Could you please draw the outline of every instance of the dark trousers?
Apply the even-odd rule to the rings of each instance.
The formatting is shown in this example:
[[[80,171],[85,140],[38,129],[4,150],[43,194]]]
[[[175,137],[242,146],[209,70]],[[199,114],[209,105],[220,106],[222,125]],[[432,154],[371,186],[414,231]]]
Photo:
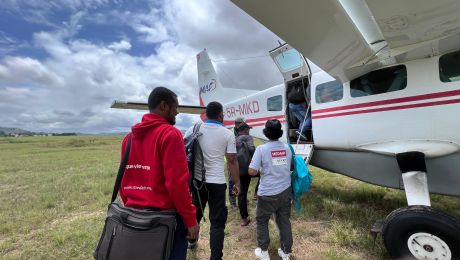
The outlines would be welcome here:
[[[247,201],[247,195],[250,184],[252,177],[249,175],[241,175],[240,178],[241,189],[241,193],[238,197],[238,205],[240,212],[241,218],[245,220],[248,216]]]
[[[205,183],[200,191],[193,190],[193,203],[196,207],[196,217],[199,224],[203,216],[202,212],[205,208],[207,203],[209,203],[209,220],[211,225],[210,228],[210,236],[211,260],[221,260],[223,256],[224,232],[228,214],[228,210],[226,204],[226,192],[227,184],[219,184]],[[202,182],[197,181],[198,186],[201,186]],[[199,196],[201,200],[201,206],[198,198]]]
[[[292,194],[292,187],[290,187],[278,194],[271,196],[259,196],[256,212],[257,228],[257,236],[258,246],[264,251],[268,249],[270,243],[269,230],[268,226],[271,215],[274,214],[275,221],[279,228],[281,247],[284,253],[288,254],[292,252],[293,239],[290,218]]]
[[[176,228],[174,235],[173,245],[169,260],[185,260],[187,256],[187,250],[188,242],[186,237],[188,234],[188,230],[185,224],[181,215],[177,215],[176,220],[177,225]]]

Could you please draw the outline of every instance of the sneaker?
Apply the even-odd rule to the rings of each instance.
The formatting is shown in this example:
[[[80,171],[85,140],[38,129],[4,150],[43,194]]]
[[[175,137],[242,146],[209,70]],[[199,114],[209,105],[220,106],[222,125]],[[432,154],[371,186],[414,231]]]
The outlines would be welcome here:
[[[194,250],[198,242],[198,238],[194,239],[196,240],[190,240],[188,241],[188,245],[187,249],[193,250],[193,248]]]
[[[261,248],[257,248],[256,250],[255,248],[255,254],[258,259],[265,260],[270,260],[270,255],[269,257],[268,251],[265,253],[262,252]]]
[[[237,205],[232,203],[231,206],[231,207],[233,210],[237,210],[238,209]]]
[[[281,248],[279,248],[278,251],[279,256],[284,260],[290,260],[290,254],[285,254]]]
[[[304,141],[308,141],[307,137],[303,134],[298,132],[297,130],[296,133],[299,137],[300,135],[300,139]]]

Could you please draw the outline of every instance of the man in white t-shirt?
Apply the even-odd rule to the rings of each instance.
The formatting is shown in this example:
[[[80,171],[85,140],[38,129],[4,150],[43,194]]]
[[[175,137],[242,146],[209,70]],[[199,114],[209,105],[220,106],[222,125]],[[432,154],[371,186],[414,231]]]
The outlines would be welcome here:
[[[203,153],[204,160],[205,176],[201,176],[201,155],[195,152],[195,182],[196,186],[193,191],[193,203],[197,209],[196,217],[199,224],[200,223],[206,204],[209,203],[210,236],[211,260],[218,260],[222,259],[223,254],[224,232],[228,214],[228,210],[226,204],[226,191],[227,187],[224,166],[225,168],[224,155],[227,159],[227,164],[230,170],[235,183],[234,188],[234,195],[238,196],[240,192],[240,186],[239,169],[236,154],[236,147],[235,138],[232,132],[224,127],[222,123],[224,117],[222,105],[218,102],[210,102],[206,108],[206,115],[208,119],[205,123],[200,126],[199,131],[203,135],[197,138]],[[193,249],[199,240],[189,241],[189,249]],[[187,130],[185,136],[193,134],[193,126]]]
[[[284,260],[288,260],[292,251],[293,240],[290,219],[291,205],[291,201],[293,197],[291,184],[292,154],[289,147],[278,140],[283,134],[282,126],[279,120],[275,119],[271,119],[267,121],[263,130],[264,135],[269,139],[268,143],[258,146],[253,156],[248,173],[253,176],[260,172],[260,181],[258,193],[258,202],[256,210],[258,248],[254,252],[259,259],[269,260],[268,249],[270,241],[268,225],[271,215],[275,213],[275,220],[279,228],[281,246],[278,250],[278,254]]]

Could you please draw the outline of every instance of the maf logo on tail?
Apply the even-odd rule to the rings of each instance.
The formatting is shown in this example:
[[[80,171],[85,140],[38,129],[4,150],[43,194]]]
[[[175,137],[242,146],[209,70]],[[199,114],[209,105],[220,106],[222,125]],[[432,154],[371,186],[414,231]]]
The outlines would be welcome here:
[[[204,93],[210,92],[216,89],[217,86],[216,81],[215,79],[211,79],[212,81],[212,82],[200,88],[200,93],[202,94],[206,94]]]

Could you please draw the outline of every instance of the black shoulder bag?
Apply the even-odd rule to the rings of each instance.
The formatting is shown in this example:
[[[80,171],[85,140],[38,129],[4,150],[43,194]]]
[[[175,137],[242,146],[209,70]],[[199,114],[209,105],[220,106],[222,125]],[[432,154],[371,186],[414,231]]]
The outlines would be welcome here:
[[[126,167],[130,151],[131,141],[130,135],[126,148],[118,173],[114,187],[111,202],[108,207],[107,215],[101,237],[93,255],[95,260],[122,260],[126,259],[147,260],[168,260],[172,249],[174,234],[176,226],[176,210],[174,209],[163,211],[148,209],[141,210],[124,207],[121,202],[117,199],[117,196]]]

